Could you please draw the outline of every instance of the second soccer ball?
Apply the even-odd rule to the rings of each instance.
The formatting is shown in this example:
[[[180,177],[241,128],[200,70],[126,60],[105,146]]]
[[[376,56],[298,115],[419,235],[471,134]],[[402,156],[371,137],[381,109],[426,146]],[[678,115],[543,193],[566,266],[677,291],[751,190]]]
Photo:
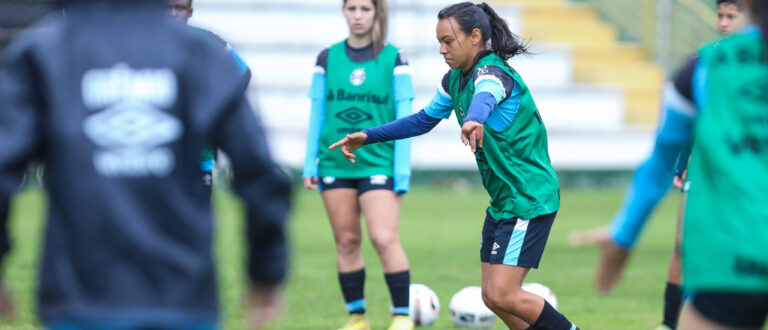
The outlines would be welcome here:
[[[431,325],[438,319],[440,307],[440,303],[436,294],[428,287],[422,284],[411,284],[409,293],[410,295],[410,315],[415,325],[420,326]]]

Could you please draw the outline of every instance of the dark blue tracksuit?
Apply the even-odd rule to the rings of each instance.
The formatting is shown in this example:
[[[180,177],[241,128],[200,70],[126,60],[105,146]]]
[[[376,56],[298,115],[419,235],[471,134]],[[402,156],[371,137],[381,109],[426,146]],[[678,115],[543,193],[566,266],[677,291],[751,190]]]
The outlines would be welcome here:
[[[50,203],[39,289],[39,313],[44,322],[143,327],[181,327],[216,323],[218,318],[216,285],[212,255],[212,224],[209,194],[200,181],[199,156],[206,146],[217,145],[231,157],[235,177],[234,186],[247,208],[248,275],[253,283],[274,284],[285,279],[287,257],[284,221],[289,210],[289,183],[271,159],[263,131],[245,97],[246,82],[233,58],[209,37],[169,17],[164,0],[73,0],[65,2],[66,15],[45,18],[34,32],[23,34],[3,53],[0,71],[0,256],[9,252],[7,228],[8,201],[19,183],[29,160],[41,160],[46,166],[46,182]]]

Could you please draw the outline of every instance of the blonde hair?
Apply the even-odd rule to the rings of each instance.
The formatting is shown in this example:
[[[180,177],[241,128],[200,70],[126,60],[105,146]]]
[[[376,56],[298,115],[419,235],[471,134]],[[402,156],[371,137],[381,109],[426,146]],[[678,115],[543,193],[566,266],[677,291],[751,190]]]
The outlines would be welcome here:
[[[385,42],[388,28],[388,10],[386,0],[372,0],[376,11],[374,24],[371,31],[374,50],[374,57],[378,56],[385,46]]]

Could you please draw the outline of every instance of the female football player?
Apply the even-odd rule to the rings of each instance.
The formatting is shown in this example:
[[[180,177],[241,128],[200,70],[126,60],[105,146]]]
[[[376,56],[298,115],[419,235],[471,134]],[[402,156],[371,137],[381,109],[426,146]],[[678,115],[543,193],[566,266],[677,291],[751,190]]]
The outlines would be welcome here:
[[[687,195],[687,191],[690,186],[690,182],[686,181],[686,171],[690,155],[690,149],[685,149],[679,156],[675,164],[676,173],[673,182],[673,186],[681,191],[680,200],[678,207],[677,222],[674,248],[670,261],[664,295],[664,303],[662,324],[656,330],[667,330],[676,329],[683,300],[680,246],[682,231],[682,222],[684,217]],[[718,31],[722,36],[726,36],[734,32],[741,27],[741,14],[742,6],[738,0],[717,0],[717,20],[716,24]],[[585,231],[572,233],[570,236],[572,245],[579,245],[593,243],[605,243],[610,241],[610,229],[606,227],[599,227]],[[682,95],[690,95],[690,92],[682,91]],[[682,82],[674,82],[679,86],[683,86]],[[693,67],[688,67],[687,70],[693,70]],[[682,73],[677,76],[686,76]],[[709,45],[713,48],[716,44]]]
[[[765,126],[768,120],[764,113],[768,102],[761,90],[768,80],[768,67],[765,50],[768,40],[762,31],[768,28],[768,4],[764,1],[742,1],[758,26],[749,26],[741,32],[702,48],[697,59],[688,63],[675,79],[675,85],[665,91],[666,113],[651,158],[637,170],[630,193],[621,212],[614,219],[611,241],[604,246],[597,283],[600,290],[608,291],[617,283],[632,247],[652,209],[666,191],[676,154],[695,141],[688,176],[691,184],[688,190],[682,240],[683,287],[691,293],[690,307],[683,312],[682,329],[762,329],[768,314],[768,259],[765,252],[768,247],[768,212],[764,190],[768,185]]]
[[[431,102],[421,112],[385,125],[350,134],[330,147],[335,148],[341,146],[341,152],[354,164],[366,149],[377,146],[381,142],[411,137],[428,132],[442,119],[455,112],[461,126],[461,137],[474,154],[485,187],[491,197],[483,229],[480,256],[482,266],[482,292],[484,303],[512,329],[578,329],[570,321],[542,299],[521,289],[521,285],[529,269],[538,267],[549,233],[559,207],[559,183],[548,156],[546,130],[530,92],[520,76],[506,61],[513,56],[527,52],[526,47],[517,36],[511,33],[505,21],[486,3],[477,4],[462,2],[445,8],[438,13],[437,38],[440,44],[440,51],[451,70],[443,77],[441,86]],[[364,145],[357,154],[351,153]]]
[[[392,301],[394,318],[390,329],[412,329],[413,323],[409,316],[409,290],[410,280],[409,265],[398,235],[401,195],[408,191],[410,176],[410,141],[383,143],[367,150],[359,155],[357,166],[351,166],[342,155],[319,146],[326,146],[350,133],[389,122],[412,113],[411,103],[414,96],[411,76],[407,61],[397,48],[385,42],[387,26],[386,0],[344,0],[342,10],[349,27],[349,34],[346,39],[322,51],[318,56],[310,94],[312,104],[305,163],[303,174],[305,188],[320,190],[331,225],[337,249],[337,264],[341,288],[351,320],[341,329],[368,329],[364,296],[365,267],[360,251],[362,238],[360,218],[361,212],[365,219],[369,237],[382,262]]]

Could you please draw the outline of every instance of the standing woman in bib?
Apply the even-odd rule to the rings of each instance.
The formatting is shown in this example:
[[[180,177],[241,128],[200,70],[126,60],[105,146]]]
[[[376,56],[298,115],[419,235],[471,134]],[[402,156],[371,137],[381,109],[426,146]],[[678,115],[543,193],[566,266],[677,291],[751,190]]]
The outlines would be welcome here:
[[[371,128],[349,135],[330,148],[342,147],[342,153],[354,164],[368,148],[374,148],[382,142],[406,138],[426,133],[454,111],[461,127],[461,137],[465,144],[471,144],[484,186],[491,197],[482,232],[482,242],[480,252],[483,302],[512,329],[541,329],[570,330],[578,328],[541,298],[522,290],[521,285],[529,270],[538,267],[549,233],[559,207],[559,183],[548,156],[546,130],[530,92],[520,76],[506,61],[516,55],[526,53],[526,47],[517,36],[511,33],[505,21],[486,3],[476,4],[465,2],[446,7],[438,13],[437,38],[440,44],[440,52],[451,69],[443,78],[438,91],[431,102],[418,113],[382,126]],[[356,154],[350,153],[364,145]]]
[[[408,190],[410,177],[410,141],[406,140],[379,144],[358,155],[358,164],[350,164],[341,153],[330,151],[325,147],[351,133],[386,123],[411,114],[414,95],[411,74],[406,60],[397,48],[385,42],[387,26],[386,0],[344,0],[342,10],[349,26],[349,38],[322,51],[318,56],[310,93],[312,107],[303,175],[305,188],[320,190],[332,228],[337,249],[337,264],[341,288],[351,320],[341,329],[370,329],[365,317],[366,307],[364,297],[365,267],[360,251],[362,238],[360,215],[364,216],[371,242],[380,257],[392,300],[394,318],[390,329],[413,329],[413,323],[409,317],[409,290],[410,280],[409,265],[398,235],[401,196]]]

